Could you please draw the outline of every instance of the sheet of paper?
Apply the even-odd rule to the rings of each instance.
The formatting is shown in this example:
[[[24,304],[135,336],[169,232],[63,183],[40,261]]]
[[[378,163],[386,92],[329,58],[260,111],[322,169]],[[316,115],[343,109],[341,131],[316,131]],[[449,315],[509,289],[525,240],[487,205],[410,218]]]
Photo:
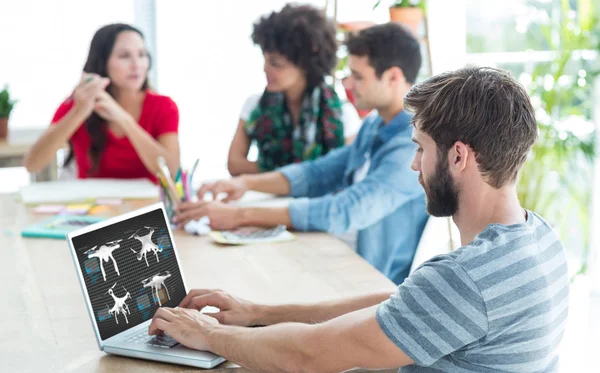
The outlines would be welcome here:
[[[35,214],[57,214],[61,212],[65,209],[65,205],[39,205],[31,211]]]

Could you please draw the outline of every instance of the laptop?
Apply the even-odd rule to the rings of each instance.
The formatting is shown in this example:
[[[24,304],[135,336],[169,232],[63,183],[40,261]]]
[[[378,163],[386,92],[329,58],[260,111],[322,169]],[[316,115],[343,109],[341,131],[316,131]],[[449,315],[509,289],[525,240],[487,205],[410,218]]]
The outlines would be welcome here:
[[[167,335],[150,337],[147,333],[152,317],[160,306],[177,307],[188,292],[184,279],[175,245],[164,207],[161,202],[67,233],[67,238],[91,321],[100,350],[112,354],[211,369],[226,360],[210,352],[188,349]]]

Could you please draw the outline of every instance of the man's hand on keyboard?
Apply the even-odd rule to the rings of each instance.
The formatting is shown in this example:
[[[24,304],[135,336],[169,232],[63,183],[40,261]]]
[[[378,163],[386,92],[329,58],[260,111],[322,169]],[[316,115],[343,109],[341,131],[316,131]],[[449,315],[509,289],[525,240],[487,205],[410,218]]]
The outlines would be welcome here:
[[[219,324],[217,320],[192,309],[162,307],[157,310],[149,327],[148,335],[162,335],[166,333],[178,342],[189,348],[200,350],[209,350],[206,336],[211,327]]]
[[[260,306],[239,298],[233,296],[220,290],[204,289],[192,289],[180,304],[179,307],[194,309],[201,311],[204,307],[209,306],[218,308],[220,312],[206,314],[217,319],[221,324],[241,326],[253,326],[261,323],[258,319]]]

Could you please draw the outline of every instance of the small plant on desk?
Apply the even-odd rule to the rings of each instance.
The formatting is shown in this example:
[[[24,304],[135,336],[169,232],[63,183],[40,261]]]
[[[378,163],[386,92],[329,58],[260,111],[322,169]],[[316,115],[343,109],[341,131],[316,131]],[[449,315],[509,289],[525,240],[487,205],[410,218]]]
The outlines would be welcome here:
[[[9,93],[7,84],[5,85],[3,90],[0,93],[0,138],[6,138],[8,134],[8,119],[13,108],[17,101],[12,100]]]

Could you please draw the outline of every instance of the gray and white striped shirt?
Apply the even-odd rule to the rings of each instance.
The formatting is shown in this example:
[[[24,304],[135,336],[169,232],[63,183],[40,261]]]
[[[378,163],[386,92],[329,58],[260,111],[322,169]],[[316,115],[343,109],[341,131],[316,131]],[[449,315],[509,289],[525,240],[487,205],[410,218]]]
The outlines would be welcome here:
[[[399,372],[555,372],[558,365],[558,347],[564,331],[568,310],[569,285],[566,256],[562,245],[549,225],[538,215],[528,211],[526,223],[508,226],[496,224],[488,225],[470,244],[451,253],[435,257],[421,266],[400,286],[394,295],[377,308],[377,319],[383,331],[399,348],[415,361],[413,365],[402,368]]]

